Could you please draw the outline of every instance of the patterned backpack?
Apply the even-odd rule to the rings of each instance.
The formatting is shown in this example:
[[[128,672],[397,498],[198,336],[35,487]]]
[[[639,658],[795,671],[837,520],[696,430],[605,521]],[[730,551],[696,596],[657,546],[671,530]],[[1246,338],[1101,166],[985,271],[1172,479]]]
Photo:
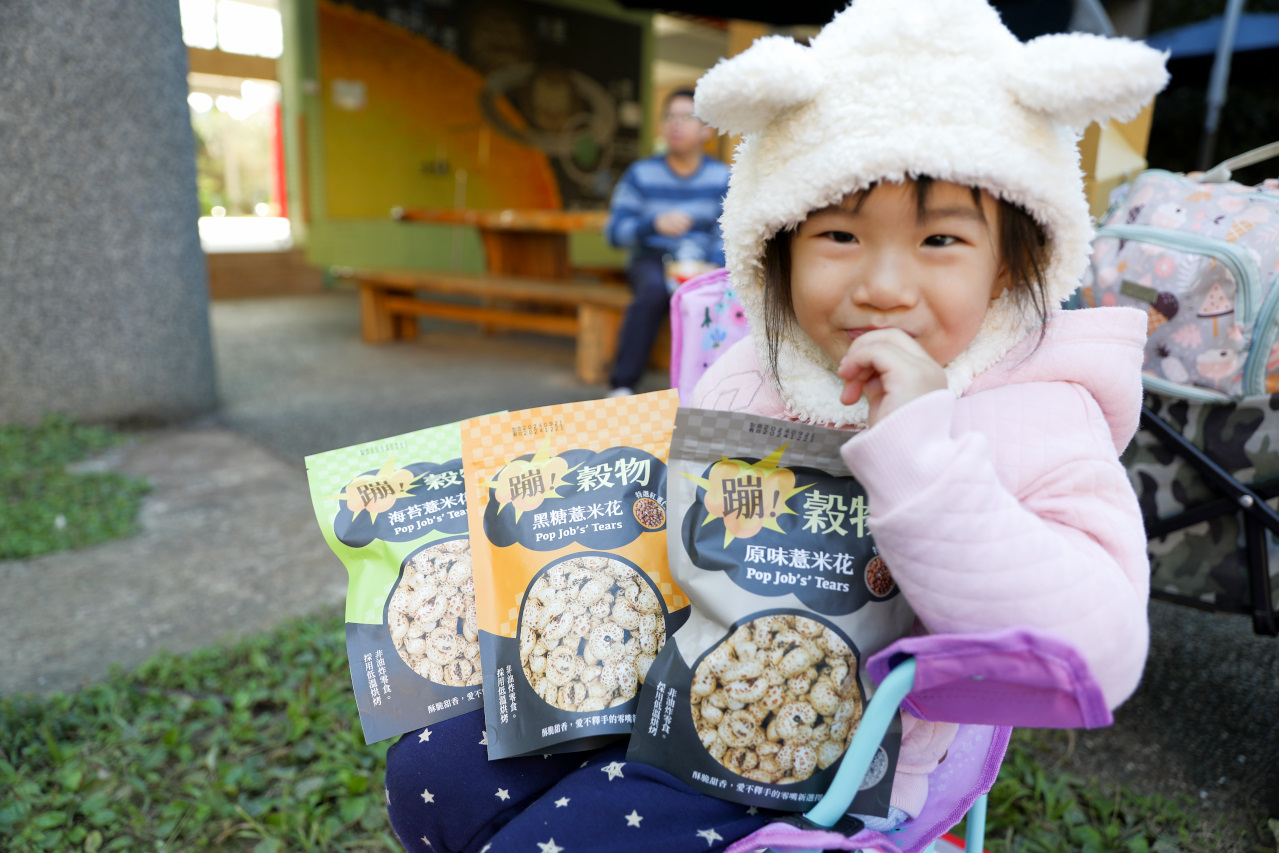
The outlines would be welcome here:
[[[1091,264],[1079,293],[1083,304],[1138,307],[1148,314],[1148,332],[1143,379],[1146,390],[1143,429],[1123,457],[1141,504],[1149,541],[1154,596],[1206,608],[1251,614],[1258,633],[1279,632],[1279,561],[1269,565],[1266,530],[1279,538],[1279,516],[1272,508],[1279,493],[1279,180],[1252,187],[1229,181],[1229,171],[1279,154],[1279,143],[1232,159],[1203,175],[1189,176],[1149,169],[1115,193],[1110,210],[1099,224]]]
[[[679,287],[672,295],[670,307],[672,350],[670,373],[672,386],[678,390],[681,401],[687,404],[691,391],[707,368],[730,347],[748,333],[748,325],[739,300],[725,269],[717,269],[692,278]]]

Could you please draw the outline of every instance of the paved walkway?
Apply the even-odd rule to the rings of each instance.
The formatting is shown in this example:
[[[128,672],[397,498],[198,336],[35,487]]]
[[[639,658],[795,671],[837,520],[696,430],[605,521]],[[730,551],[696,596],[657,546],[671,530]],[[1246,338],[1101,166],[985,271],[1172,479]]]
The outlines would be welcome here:
[[[66,691],[103,676],[111,663],[133,668],[163,648],[178,653],[213,644],[225,636],[263,630],[292,615],[308,613],[344,600],[347,577],[320,535],[307,496],[304,473],[252,439],[223,427],[205,424],[190,429],[144,433],[106,459],[114,469],[149,480],[153,488],[141,512],[141,535],[89,548],[0,564],[0,693]]]
[[[343,292],[318,296],[216,303],[211,314],[223,407],[215,418],[180,428],[143,432],[102,463],[147,478],[154,484],[143,511],[144,532],[134,539],[0,565],[0,693],[65,691],[102,676],[112,662],[132,667],[162,648],[180,652],[214,643],[225,636],[264,630],[291,616],[340,605],[346,588],[344,570],[322,540],[308,500],[303,456],[483,413],[597,397],[606,389],[576,383],[570,342],[533,336],[486,336],[459,327],[437,326],[418,340],[371,348],[360,341],[354,296]],[[1279,640],[1252,636],[1247,620],[1155,603],[1151,606],[1153,649],[1143,684],[1109,729],[1062,739],[1062,770],[1133,785],[1137,791],[1192,795],[1233,822],[1255,825],[1273,805],[1279,750]],[[664,375],[648,376],[641,390],[660,388]]]

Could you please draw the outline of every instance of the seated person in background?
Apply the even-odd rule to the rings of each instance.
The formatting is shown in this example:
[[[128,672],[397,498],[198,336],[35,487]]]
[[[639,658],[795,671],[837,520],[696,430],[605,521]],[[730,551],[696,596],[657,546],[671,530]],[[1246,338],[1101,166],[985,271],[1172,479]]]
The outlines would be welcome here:
[[[629,249],[628,280],[635,296],[624,317],[610,381],[610,396],[630,395],[642,375],[657,334],[669,308],[665,269],[666,259],[705,261],[717,268],[724,265],[723,241],[718,222],[730,172],[725,164],[704,154],[703,147],[714,131],[693,115],[693,91],[681,88],[668,96],[665,103],[662,133],[668,152],[634,162],[615,186],[605,233],[612,246]]]

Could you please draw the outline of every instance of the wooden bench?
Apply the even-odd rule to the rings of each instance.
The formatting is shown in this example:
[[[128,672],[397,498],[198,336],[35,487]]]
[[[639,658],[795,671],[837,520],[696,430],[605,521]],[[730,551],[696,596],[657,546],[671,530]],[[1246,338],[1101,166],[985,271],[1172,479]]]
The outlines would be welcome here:
[[[436,272],[367,270],[341,270],[336,275],[355,284],[359,290],[363,339],[370,344],[416,337],[418,316],[479,324],[485,328],[516,330],[576,338],[576,374],[583,383],[605,383],[625,310],[633,298],[627,288],[613,284],[578,281],[549,281],[545,279]],[[669,366],[669,334],[663,334],[654,346],[655,364]]]

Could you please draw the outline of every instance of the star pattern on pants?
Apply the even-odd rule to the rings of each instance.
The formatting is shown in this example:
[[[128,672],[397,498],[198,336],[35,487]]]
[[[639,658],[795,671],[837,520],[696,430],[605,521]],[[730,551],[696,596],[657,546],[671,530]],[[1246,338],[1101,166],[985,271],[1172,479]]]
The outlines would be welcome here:
[[[607,774],[610,782],[618,777],[625,778],[622,769],[624,762],[615,761],[599,769]]]
[[[566,797],[561,797],[560,799],[556,800],[554,804],[558,808],[562,807],[566,807],[570,802],[570,798]]]
[[[424,790],[422,793],[422,797],[425,803],[429,804],[434,802],[434,795],[429,792],[429,790]]]
[[[420,743],[428,742],[430,737],[431,732],[428,728],[424,728],[420,734],[418,739]]]
[[[508,790],[506,789],[499,788],[496,793],[496,797],[504,801],[511,799]]]
[[[628,826],[639,828],[643,817],[641,816],[633,809],[631,813],[625,816]]]
[[[557,845],[552,837],[550,840],[544,843],[539,841],[538,843],[541,853],[561,853],[565,849]]]
[[[715,841],[722,841],[723,839],[714,828],[709,828],[711,829],[698,830],[696,834],[707,841],[708,847],[713,846]]]

